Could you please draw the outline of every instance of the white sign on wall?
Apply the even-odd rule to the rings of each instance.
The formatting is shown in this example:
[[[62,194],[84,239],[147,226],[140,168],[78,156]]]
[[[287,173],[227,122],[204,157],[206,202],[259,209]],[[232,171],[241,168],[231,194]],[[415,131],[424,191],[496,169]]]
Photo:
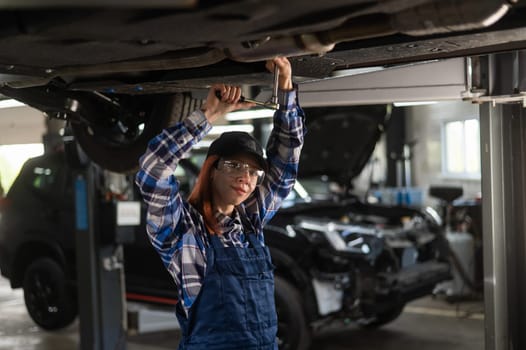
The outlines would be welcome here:
[[[117,203],[117,215],[116,222],[117,226],[136,226],[140,225],[141,221],[141,207],[140,202],[136,201],[121,201]]]

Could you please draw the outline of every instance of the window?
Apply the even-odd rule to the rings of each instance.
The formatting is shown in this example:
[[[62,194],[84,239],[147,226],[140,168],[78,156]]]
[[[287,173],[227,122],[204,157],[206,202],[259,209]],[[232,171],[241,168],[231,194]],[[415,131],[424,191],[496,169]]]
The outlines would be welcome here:
[[[29,158],[35,157],[44,154],[44,149],[43,144],[19,144],[15,145],[0,145],[0,186],[7,192],[23,165],[25,161]]]
[[[450,177],[463,178],[480,178],[480,143],[479,120],[475,118],[461,120],[451,121],[444,123],[442,133],[443,157],[442,168],[443,174]]]

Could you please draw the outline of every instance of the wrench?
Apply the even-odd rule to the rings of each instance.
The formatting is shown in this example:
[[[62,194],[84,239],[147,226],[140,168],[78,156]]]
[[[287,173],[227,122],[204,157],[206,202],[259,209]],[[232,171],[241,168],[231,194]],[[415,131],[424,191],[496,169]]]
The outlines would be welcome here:
[[[246,98],[243,96],[240,97],[239,102],[253,103],[256,105],[271,109],[275,109],[275,110],[279,109],[278,96],[277,97],[278,92],[279,74],[279,69],[276,65],[274,71],[273,89],[273,93],[271,97],[270,101],[264,102]],[[221,95],[220,91],[216,91],[215,94],[217,98],[221,99]]]

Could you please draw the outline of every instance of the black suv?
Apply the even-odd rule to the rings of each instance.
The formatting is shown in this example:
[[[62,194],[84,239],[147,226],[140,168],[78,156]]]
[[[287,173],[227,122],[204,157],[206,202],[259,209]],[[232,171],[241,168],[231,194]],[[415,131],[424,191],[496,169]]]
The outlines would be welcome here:
[[[276,267],[276,299],[279,321],[280,349],[304,349],[309,346],[311,333],[323,327],[352,320],[365,327],[378,327],[397,318],[407,302],[430,293],[437,282],[450,278],[450,270],[440,225],[430,210],[422,211],[409,208],[367,204],[350,194],[338,199],[313,200],[299,183],[274,218],[265,227],[266,240]],[[34,321],[43,328],[53,330],[67,325],[76,317],[76,282],[74,239],[75,226],[71,170],[63,153],[54,153],[28,160],[2,203],[0,226],[0,268],[2,275],[9,279],[13,288],[23,287],[27,308]],[[360,172],[369,157],[388,118],[385,106],[308,109],[308,131],[300,163],[300,174],[312,181],[323,170],[324,176],[340,181],[340,185]],[[177,302],[172,280],[149,242],[143,226],[136,228],[134,242],[124,246],[127,299],[169,304]],[[189,191],[197,174],[200,154],[196,152],[178,166],[177,173],[183,193]],[[331,149],[327,132],[338,140],[336,149]],[[355,137],[339,139],[353,132]]]

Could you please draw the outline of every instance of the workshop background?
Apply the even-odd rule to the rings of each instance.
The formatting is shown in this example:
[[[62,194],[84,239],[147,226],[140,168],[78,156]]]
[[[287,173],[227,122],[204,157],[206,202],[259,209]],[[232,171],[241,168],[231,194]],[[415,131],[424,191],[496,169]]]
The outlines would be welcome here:
[[[408,106],[391,106],[391,126],[381,138],[360,176],[355,180],[353,192],[370,202],[381,202],[391,205],[408,205],[418,208],[430,205],[442,211],[444,203],[429,195],[430,186],[452,186],[461,188],[463,192],[457,203],[475,203],[475,212],[480,209],[480,155],[474,154],[479,148],[479,144],[472,145],[471,135],[478,132],[478,106],[464,101],[431,101]],[[372,334],[350,324],[346,330],[336,328],[317,335],[313,342],[312,349],[348,349],[360,349],[373,348],[377,349],[408,348],[419,348],[426,343],[426,349],[482,349],[484,342],[484,311],[481,288],[471,289],[457,276],[455,281],[437,286],[434,294],[409,304],[400,318]],[[0,157],[2,185],[6,192],[25,160],[60,146],[63,123],[55,120],[49,121],[38,111],[25,106],[0,108]],[[61,331],[45,332],[34,325],[25,312],[21,290],[12,291],[3,278],[0,284],[0,304],[5,311],[0,319],[0,332],[6,349],[15,344],[21,349],[47,349],[46,344],[53,344],[53,349],[70,349],[78,344],[78,322]],[[170,308],[153,308],[132,302],[128,304],[129,324],[128,348],[153,349],[174,348],[178,340],[178,331]],[[469,248],[464,244],[458,252],[469,276],[479,287],[482,276],[480,233],[473,220],[481,220],[476,214],[469,218],[469,225],[451,227],[452,230],[466,231],[469,236]],[[396,202],[401,199],[396,194],[404,189],[412,191],[412,203]],[[466,164],[465,157],[469,157],[479,163],[478,168],[466,169],[457,164]],[[455,152],[448,152],[448,143],[453,145]],[[29,333],[31,337],[20,336]]]

